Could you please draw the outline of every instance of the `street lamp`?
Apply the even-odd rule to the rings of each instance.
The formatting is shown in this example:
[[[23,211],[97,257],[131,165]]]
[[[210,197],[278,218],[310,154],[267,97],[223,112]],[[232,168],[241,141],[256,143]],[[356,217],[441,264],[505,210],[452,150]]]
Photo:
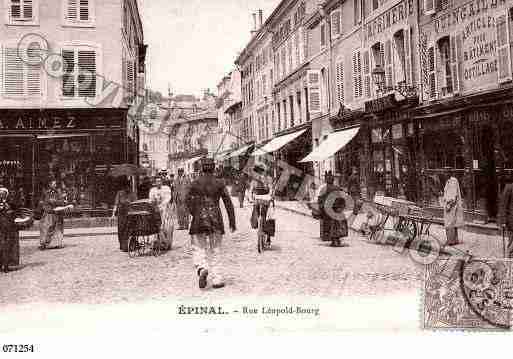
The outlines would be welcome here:
[[[377,92],[382,94],[382,95],[388,92],[395,91],[399,92],[403,97],[407,98],[411,98],[417,96],[417,89],[415,85],[408,85],[405,80],[398,83],[394,86],[387,86],[386,81],[386,75],[385,70],[382,66],[378,64],[371,72],[372,79],[377,88]]]

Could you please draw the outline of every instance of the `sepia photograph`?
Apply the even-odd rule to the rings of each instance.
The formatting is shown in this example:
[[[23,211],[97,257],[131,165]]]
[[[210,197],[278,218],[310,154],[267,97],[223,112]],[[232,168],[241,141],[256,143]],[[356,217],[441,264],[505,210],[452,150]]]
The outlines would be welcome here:
[[[150,333],[171,330],[178,333],[399,333],[434,334],[510,332],[513,318],[513,0],[0,0],[0,353],[39,352],[41,342],[6,339],[12,335],[84,334],[90,331],[127,338],[135,330]]]

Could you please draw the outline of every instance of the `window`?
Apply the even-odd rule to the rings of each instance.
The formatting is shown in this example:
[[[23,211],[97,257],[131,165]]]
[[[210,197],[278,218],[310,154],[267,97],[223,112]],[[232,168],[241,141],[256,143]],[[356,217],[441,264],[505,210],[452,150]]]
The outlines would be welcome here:
[[[392,54],[392,42],[390,39],[385,41],[384,46],[384,57],[386,86],[390,88],[391,87],[393,86],[394,82],[394,64]]]
[[[277,127],[276,126],[278,132],[279,131],[281,130],[281,111],[280,107],[281,107],[279,102],[277,102],[276,105],[276,111]]]
[[[376,10],[379,6],[378,0],[372,0],[372,10]]]
[[[286,49],[284,45],[281,51],[282,61],[282,78],[286,76],[287,72],[286,65]]]
[[[94,20],[93,12],[94,13],[93,5],[94,1],[92,0],[64,0],[64,17],[66,25],[91,25]]]
[[[507,11],[496,18],[497,46],[497,55],[498,59],[497,63],[498,67],[498,82],[503,83],[512,80],[511,44],[513,32],[513,23],[512,19],[513,15],[513,9],[505,10]]]
[[[294,100],[293,95],[289,96],[290,114],[290,127],[294,127],[295,125]]]
[[[302,114],[301,97],[301,92],[299,91],[296,92],[296,97],[298,112],[298,122],[301,123],[302,123]]]
[[[361,59],[361,55],[360,51],[355,51],[353,54],[352,58],[353,76],[353,94],[355,99],[362,97],[362,72]]]
[[[363,94],[366,98],[370,98],[372,97],[371,86],[371,67],[370,56],[369,51],[365,51],[363,54],[363,89],[364,93]]]
[[[37,21],[38,9],[38,0],[9,0],[9,24],[33,24]]]
[[[307,73],[308,95],[309,114],[316,114],[321,113],[322,109],[321,108],[322,99],[321,88],[322,84],[321,83],[321,72],[318,70],[309,70]]]
[[[289,72],[293,72],[292,71],[294,68],[293,62],[293,58],[292,39],[289,39],[288,44],[288,49],[289,67]]]
[[[294,37],[295,47],[296,65],[299,66],[301,62],[300,53],[300,38],[301,34],[298,32],[297,32]]]
[[[424,13],[427,15],[434,14],[436,10],[435,9],[435,0],[423,0],[424,9]]]
[[[323,22],[320,27],[320,44],[321,48],[325,47],[326,45],[326,26]]]
[[[285,130],[288,126],[287,125],[287,103],[286,99],[284,100],[283,101],[283,127]]]
[[[32,47],[26,50],[18,49],[17,45],[11,46],[3,46],[3,87],[4,95],[15,97],[42,97],[42,69],[38,60],[41,56],[39,47]],[[26,60],[19,56],[24,53],[28,54]],[[34,63],[34,65],[29,64]]]
[[[67,47],[62,49],[62,56],[64,61],[64,65],[62,81],[62,96],[67,97],[96,97],[96,78],[97,56],[96,50],[88,47],[72,48]]]
[[[338,8],[337,10],[333,11],[330,16],[331,20],[331,33],[332,39],[334,39],[338,38],[341,34],[341,12]]]
[[[354,0],[354,25],[359,25],[361,22],[361,16],[362,10],[361,8],[362,0]]]
[[[343,61],[342,59],[336,63],[336,82],[337,100],[341,107],[344,103],[344,82],[343,65]]]
[[[436,75],[435,56],[435,48],[431,46],[428,50],[428,73],[429,91],[429,95],[430,99],[433,99],[437,97],[436,89],[437,89]]]

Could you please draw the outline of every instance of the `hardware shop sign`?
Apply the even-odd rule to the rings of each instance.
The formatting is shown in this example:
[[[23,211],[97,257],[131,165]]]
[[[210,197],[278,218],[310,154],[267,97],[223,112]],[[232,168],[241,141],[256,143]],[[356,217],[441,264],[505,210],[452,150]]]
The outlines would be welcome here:
[[[123,122],[123,118],[119,116],[103,116],[89,115],[85,116],[71,112],[59,112],[55,113],[35,111],[36,112],[26,111],[17,111],[2,113],[0,110],[0,134],[4,132],[24,132],[26,133],[43,131],[53,131],[58,130],[63,131],[105,129],[115,129],[120,128]]]

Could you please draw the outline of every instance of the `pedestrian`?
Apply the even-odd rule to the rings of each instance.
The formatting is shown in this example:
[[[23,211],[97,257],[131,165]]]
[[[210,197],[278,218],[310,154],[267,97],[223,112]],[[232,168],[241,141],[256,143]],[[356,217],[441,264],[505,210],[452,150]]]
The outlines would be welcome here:
[[[159,241],[159,245],[161,245],[161,250],[171,250],[172,246],[174,226],[173,218],[172,195],[171,188],[163,183],[162,179],[159,176],[156,180],[155,186],[150,190],[149,197],[150,201],[157,207],[160,213],[162,221],[161,228],[161,235],[163,240]]]
[[[237,184],[237,191],[240,208],[244,208],[244,200],[246,195],[247,185],[247,179],[245,174],[244,173],[239,176],[239,178]]]
[[[508,241],[506,249],[506,254],[508,258],[513,258],[513,183],[508,183],[505,187],[502,194],[500,199],[499,214],[499,222],[504,230],[508,232],[504,234],[507,235]]]
[[[202,158],[201,163],[202,175],[192,183],[186,197],[186,201],[187,207],[192,215],[192,221],[189,233],[191,236],[194,267],[198,276],[199,288],[205,288],[207,284],[207,276],[212,273],[213,279],[213,287],[217,289],[225,286],[221,272],[221,249],[223,236],[225,233],[223,221],[219,204],[220,199],[222,199],[229,218],[229,227],[233,233],[236,229],[235,215],[233,204],[226,188],[220,180],[216,179],[213,172],[215,167],[213,159],[207,158]]]
[[[48,188],[44,193],[41,202],[43,210],[43,216],[40,223],[40,249],[43,250],[50,248],[51,243],[55,241],[58,247],[62,246],[64,231],[64,217],[62,212],[57,212],[54,210],[58,207],[66,205],[64,197],[57,185],[57,181],[51,178]]]
[[[9,191],[6,187],[0,186],[0,271],[7,273],[9,270],[9,264],[19,264],[19,238],[14,219],[15,204],[10,200]]]
[[[444,210],[444,223],[447,239],[446,245],[451,246],[460,244],[458,233],[458,228],[464,227],[463,209],[463,205],[459,182],[455,175],[455,171],[449,168],[449,178],[446,183],[444,190],[443,200]]]
[[[184,169],[180,168],[178,171],[178,177],[175,181],[175,195],[174,202],[176,203],[176,207],[178,220],[178,230],[185,230],[189,228],[190,215],[187,209],[185,202],[188,191],[190,186],[190,182],[187,178],[184,173]]]
[[[152,182],[150,178],[146,176],[145,176],[143,180],[139,186],[138,191],[138,198],[141,199],[145,199],[149,198],[149,192],[151,188],[152,184]]]
[[[353,215],[357,216],[361,207],[360,200],[360,182],[358,174],[356,167],[352,167],[352,172],[349,178],[348,179],[348,192],[351,197],[353,201]]]
[[[121,251],[128,252],[128,241],[129,235],[128,220],[129,204],[137,200],[136,194],[131,191],[130,181],[126,177],[121,180],[121,188],[116,194],[112,217],[117,216],[118,235],[118,239]]]
[[[347,221],[343,212],[346,205],[341,188],[334,184],[334,177],[331,173],[327,173],[325,177],[326,185],[320,189],[318,197],[318,206],[321,218],[320,223],[321,240],[326,241],[331,241],[331,246],[337,247],[342,245],[341,238],[348,236],[348,230]]]

